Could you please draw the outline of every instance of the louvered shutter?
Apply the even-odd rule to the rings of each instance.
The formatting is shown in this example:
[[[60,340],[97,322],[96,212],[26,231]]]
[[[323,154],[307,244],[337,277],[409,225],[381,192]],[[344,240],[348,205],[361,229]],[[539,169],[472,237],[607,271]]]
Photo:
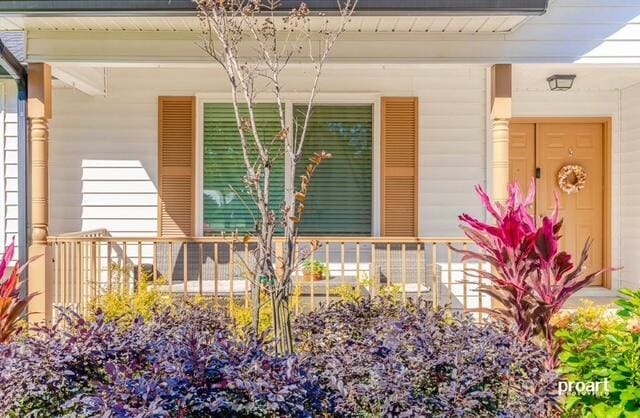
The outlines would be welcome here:
[[[384,236],[416,236],[418,231],[418,101],[415,97],[382,98],[382,115],[381,119],[382,141],[382,232]]]
[[[306,135],[303,151],[303,158],[297,166],[296,179],[298,188],[300,176],[303,175],[309,158],[316,152],[325,151],[331,153],[333,157],[321,165],[315,173],[311,181],[310,192],[305,203],[305,210],[299,231],[304,235],[362,235],[366,236],[371,235],[372,203],[372,105],[315,105],[313,109]],[[294,120],[295,134],[299,137],[306,112],[307,106],[294,106]]]
[[[159,110],[158,114],[159,126],[159,200],[158,211],[159,232],[161,236],[192,236],[194,232],[194,216],[195,136],[195,97],[159,97]]]
[[[217,234],[224,232],[250,233],[256,231],[256,223],[252,216],[251,211],[259,220],[260,216],[253,198],[249,195],[243,179],[247,174],[233,105],[225,103],[205,103],[203,114],[203,166],[204,182],[203,187],[204,231],[205,235]],[[256,126],[264,144],[268,144],[273,159],[270,186],[270,207],[279,217],[284,200],[284,140],[273,140],[281,133],[280,119],[277,104],[254,104],[254,111]],[[250,161],[255,162],[259,158],[252,135],[247,133]],[[243,118],[249,114],[246,106],[239,106]]]

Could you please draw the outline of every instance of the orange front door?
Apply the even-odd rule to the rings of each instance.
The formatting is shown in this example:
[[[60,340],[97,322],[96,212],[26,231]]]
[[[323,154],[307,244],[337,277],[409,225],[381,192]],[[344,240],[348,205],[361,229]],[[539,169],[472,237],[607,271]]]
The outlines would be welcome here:
[[[605,238],[604,227],[604,127],[602,123],[548,123],[541,123],[514,123],[511,128],[510,155],[510,172],[512,180],[525,181],[531,175],[539,175],[536,182],[537,194],[535,213],[539,217],[552,213],[554,203],[554,192],[560,196],[560,212],[564,222],[562,231],[561,248],[578,258],[586,241],[590,237],[594,239],[587,268],[592,271],[602,268],[604,259]],[[587,175],[585,187],[577,193],[569,194],[562,191],[558,184],[558,173],[565,165],[577,165],[582,167]],[[601,286],[601,281],[593,284]]]

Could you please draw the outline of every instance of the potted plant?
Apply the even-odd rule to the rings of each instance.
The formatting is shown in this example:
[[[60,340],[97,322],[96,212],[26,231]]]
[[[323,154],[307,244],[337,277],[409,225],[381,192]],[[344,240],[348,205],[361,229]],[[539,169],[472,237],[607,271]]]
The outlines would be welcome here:
[[[304,281],[316,281],[321,280],[326,276],[324,275],[328,272],[328,268],[326,264],[316,260],[306,260],[303,265]]]

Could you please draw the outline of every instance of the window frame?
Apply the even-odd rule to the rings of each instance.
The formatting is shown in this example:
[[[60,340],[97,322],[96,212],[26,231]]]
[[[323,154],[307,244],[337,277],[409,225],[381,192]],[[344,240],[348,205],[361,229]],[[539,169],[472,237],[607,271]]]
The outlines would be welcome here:
[[[381,95],[376,93],[318,93],[314,102],[315,105],[372,105],[372,171],[371,236],[380,236],[381,226],[381,196],[380,189],[381,185],[380,126],[380,115]],[[231,103],[231,94],[221,94],[203,93],[196,95],[196,132],[195,155],[195,231],[198,236],[204,236],[203,178],[204,162],[204,105],[210,103]],[[285,117],[289,123],[293,118],[293,105],[305,105],[308,100],[308,95],[292,94],[284,94],[283,99],[285,107]],[[273,103],[272,97],[257,97],[256,103]],[[289,176],[285,176],[285,188],[290,190],[291,186]],[[292,168],[285,161],[285,171],[289,172]],[[289,134],[293,135],[293,129]]]

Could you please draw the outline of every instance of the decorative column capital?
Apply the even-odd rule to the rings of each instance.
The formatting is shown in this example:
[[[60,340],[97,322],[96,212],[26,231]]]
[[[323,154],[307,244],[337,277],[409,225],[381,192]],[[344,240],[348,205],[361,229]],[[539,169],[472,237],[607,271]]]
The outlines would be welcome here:
[[[31,63],[28,67],[28,99],[27,110],[29,118],[40,118],[51,119],[52,115],[52,106],[51,101],[52,97],[51,80],[51,69],[49,65],[45,63]]]

